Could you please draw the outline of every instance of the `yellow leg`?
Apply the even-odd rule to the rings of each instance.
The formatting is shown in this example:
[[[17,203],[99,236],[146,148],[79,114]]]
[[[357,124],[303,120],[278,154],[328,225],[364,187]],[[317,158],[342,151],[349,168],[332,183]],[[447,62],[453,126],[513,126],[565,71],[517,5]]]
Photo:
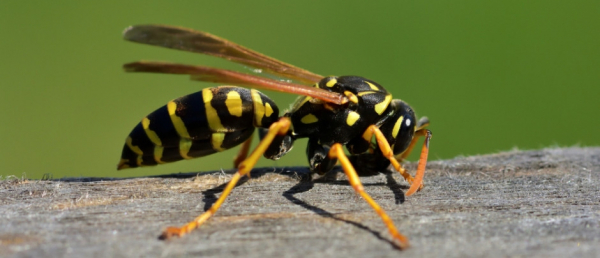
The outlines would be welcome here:
[[[356,171],[345,154],[341,144],[337,143],[332,145],[330,150],[328,154],[329,158],[337,158],[341,164],[342,167],[350,183],[354,189],[372,208],[381,218],[388,229],[389,232],[393,238],[395,243],[399,248],[403,249],[408,247],[409,243],[407,237],[400,234],[394,225],[393,222],[381,207],[364,191],[364,187],[360,181]]]
[[[277,135],[285,135],[289,130],[291,123],[288,117],[283,117],[277,122],[273,123],[270,127],[268,132],[248,158],[240,163],[238,167],[238,171],[233,176],[216,202],[212,205],[210,209],[182,227],[180,228],[174,227],[170,227],[165,230],[160,237],[162,239],[167,239],[173,236],[178,236],[180,237],[188,233],[201,225],[209,218],[216,213],[216,212],[235,186],[241,177],[248,175],[260,157],[264,153],[275,137]]]
[[[384,156],[390,161],[392,165],[405,179],[411,185],[414,179],[406,170],[405,170],[394,156],[393,151],[387,140],[379,128],[375,125],[371,125],[367,130],[368,131],[375,135],[379,148]]]
[[[428,152],[429,141],[431,137],[431,133],[429,130],[425,129],[418,130],[412,140],[411,145],[415,144],[414,143],[416,138],[427,135],[427,136],[421,155],[417,171],[416,177],[414,178],[405,170],[394,156],[393,151],[390,146],[387,140],[379,128],[372,124],[367,130],[371,131],[375,136],[379,147],[383,155],[389,160],[393,166],[405,179],[411,186],[405,195],[408,196],[412,195],[416,191],[423,189],[423,179]]]
[[[409,196],[423,188],[423,179],[427,161],[428,156],[429,144],[432,134],[428,129],[423,129],[416,132],[422,132],[425,136],[425,140],[421,152],[418,165],[416,174],[413,182],[410,187],[404,195]]]
[[[238,168],[238,167],[241,163],[243,161],[247,158],[252,140],[252,134],[247,140],[243,142],[238,153],[234,159],[234,168]]]

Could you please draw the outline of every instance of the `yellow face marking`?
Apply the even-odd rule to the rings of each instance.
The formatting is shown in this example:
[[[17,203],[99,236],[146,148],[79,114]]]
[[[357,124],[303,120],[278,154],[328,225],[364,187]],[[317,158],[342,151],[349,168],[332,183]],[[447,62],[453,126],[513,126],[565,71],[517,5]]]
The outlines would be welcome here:
[[[388,94],[383,101],[375,105],[374,107],[377,114],[381,115],[389,105],[389,104],[391,101],[391,94]]]
[[[372,89],[375,91],[379,91],[380,89],[375,85],[374,84],[367,81],[364,82],[367,83],[370,87]]]
[[[192,144],[192,142],[190,139],[182,138],[181,138],[179,143],[180,155],[185,159],[192,159],[193,157],[188,156],[188,154]]]
[[[393,138],[396,138],[401,128],[402,123],[404,119],[403,120],[403,116],[399,117],[395,124],[393,128],[392,133]]]
[[[314,115],[312,114],[308,114],[303,117],[302,117],[300,121],[304,124],[308,124],[318,122],[318,118]]]
[[[206,116],[210,129],[215,132],[223,131],[224,127],[221,123],[220,118],[216,109],[211,105],[211,101],[213,97],[213,93],[212,93],[211,89],[207,88],[202,90],[203,100],[204,100]]]
[[[316,88],[319,88],[319,83],[318,82],[314,84],[315,89]]]
[[[363,97],[362,96],[369,94],[372,94],[377,93],[379,92],[371,91],[366,91],[362,92],[360,92],[356,95]]]
[[[225,133],[213,133],[211,139],[212,146],[214,150],[219,151],[224,151],[225,149],[221,147],[225,137]]]
[[[348,98],[348,100],[356,104],[357,102],[358,104],[358,100],[357,96],[352,93],[353,92],[348,91],[344,91],[344,95]]]
[[[242,115],[242,101],[241,97],[239,93],[233,90],[227,93],[227,99],[225,100],[225,104],[230,114],[233,116],[241,117]]]
[[[164,164],[165,162],[161,160],[163,155],[164,147],[160,146],[155,146],[154,151],[154,157],[155,161],[159,164]]]
[[[177,104],[175,102],[171,101],[167,104],[167,108],[172,122],[176,130],[180,137],[185,138],[191,138],[184,123],[181,118],[176,115]]]
[[[273,112],[274,112],[270,104],[269,103],[265,103],[265,115],[266,117],[270,117]]]
[[[360,116],[357,112],[351,111],[348,114],[346,122],[349,125],[347,126],[351,126],[355,124],[357,120],[361,117]]]
[[[145,132],[148,137],[153,143],[153,144],[158,146],[162,146],[162,144],[161,140],[155,132],[149,128],[150,122],[150,120],[146,117],[144,117],[142,121],[142,124]]]
[[[332,87],[337,83],[337,79],[333,78],[330,79],[330,80],[326,82],[326,86],[328,87]]]
[[[260,95],[258,91],[251,89],[251,94],[253,102],[254,107],[255,121],[254,121],[256,126],[261,126],[262,124],[262,119],[264,116],[265,112],[265,108],[262,102],[261,96]]]

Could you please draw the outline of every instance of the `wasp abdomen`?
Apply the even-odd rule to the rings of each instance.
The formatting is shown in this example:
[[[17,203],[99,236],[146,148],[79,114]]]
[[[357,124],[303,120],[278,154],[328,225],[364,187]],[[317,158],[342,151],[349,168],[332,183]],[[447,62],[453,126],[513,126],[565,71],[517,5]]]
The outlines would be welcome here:
[[[201,157],[236,146],[250,137],[256,127],[268,127],[279,118],[279,110],[273,101],[263,94],[255,90],[229,86],[212,87],[171,101],[142,119],[128,136],[122,154],[118,169],[142,166],[149,166],[186,159]]]

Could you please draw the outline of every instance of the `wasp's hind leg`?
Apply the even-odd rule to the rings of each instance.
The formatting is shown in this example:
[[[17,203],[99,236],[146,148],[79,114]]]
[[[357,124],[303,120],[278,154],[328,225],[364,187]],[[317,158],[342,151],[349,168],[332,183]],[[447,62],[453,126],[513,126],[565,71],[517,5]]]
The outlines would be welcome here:
[[[235,157],[233,163],[234,161],[234,168],[238,168],[238,167],[241,163],[243,161],[247,158],[249,152],[253,137],[252,138],[252,134],[248,139],[243,142],[238,153]]]
[[[339,159],[340,163],[350,183],[354,189],[373,209],[380,216],[394,240],[394,243],[401,249],[407,248],[409,244],[407,237],[399,233],[392,221],[382,208],[366,193],[357,173],[345,153],[341,144],[337,143],[331,146],[328,156],[331,159]]]
[[[160,237],[160,239],[167,239],[173,236],[183,236],[204,223],[209,218],[214,215],[230,193],[241,177],[248,175],[260,157],[270,146],[276,137],[287,135],[291,124],[289,118],[283,117],[270,126],[267,133],[258,145],[253,151],[248,158],[241,162],[238,167],[238,171],[233,175],[230,181],[226,186],[218,200],[211,206],[211,208],[193,220],[182,227],[170,227],[165,230]]]

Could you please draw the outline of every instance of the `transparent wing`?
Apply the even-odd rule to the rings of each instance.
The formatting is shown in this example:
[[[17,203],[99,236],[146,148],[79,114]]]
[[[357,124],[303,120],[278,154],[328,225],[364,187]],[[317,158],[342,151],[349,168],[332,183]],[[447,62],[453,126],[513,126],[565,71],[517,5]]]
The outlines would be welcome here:
[[[324,77],[275,59],[216,36],[204,32],[183,28],[161,25],[138,25],[127,28],[123,34],[124,39],[135,42],[204,54],[210,55],[226,59],[235,62],[258,68],[292,79],[311,84],[319,81]]]
[[[328,91],[318,88],[275,80],[228,70],[201,66],[195,66],[172,63],[165,62],[143,61],[129,63],[124,65],[124,69],[128,72],[144,72],[174,74],[189,74],[192,80],[195,80],[249,86],[253,88],[269,90],[308,96],[331,103],[340,104],[346,103],[347,99],[344,95]]]

